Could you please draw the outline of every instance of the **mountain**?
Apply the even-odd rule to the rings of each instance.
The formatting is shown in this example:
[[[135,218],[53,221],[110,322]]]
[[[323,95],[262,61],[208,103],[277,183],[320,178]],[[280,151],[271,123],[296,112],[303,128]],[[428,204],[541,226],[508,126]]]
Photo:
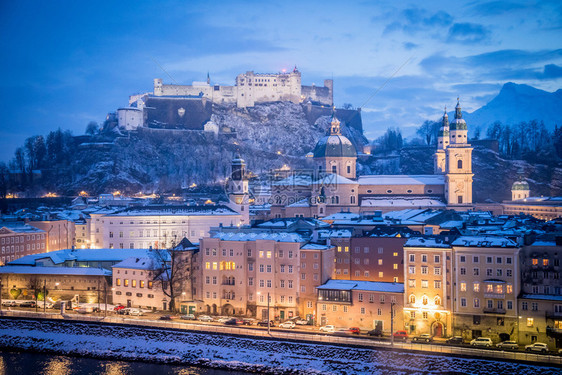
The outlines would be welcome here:
[[[477,110],[471,113],[463,113],[463,116],[472,130],[479,126],[485,135],[486,128],[497,120],[506,125],[517,124],[524,121],[527,122],[533,120],[544,121],[547,129],[552,130],[555,125],[562,125],[562,88],[554,92],[548,92],[526,85],[509,82],[504,85],[497,96],[484,106]]]

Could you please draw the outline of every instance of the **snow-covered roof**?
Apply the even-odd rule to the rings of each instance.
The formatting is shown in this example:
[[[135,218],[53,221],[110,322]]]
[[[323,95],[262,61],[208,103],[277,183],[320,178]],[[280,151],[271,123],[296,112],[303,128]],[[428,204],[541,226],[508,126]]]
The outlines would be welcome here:
[[[246,241],[269,240],[279,242],[304,242],[304,240],[299,234],[293,233],[284,232],[268,233],[257,233],[253,232],[249,233],[236,232],[238,233],[230,232],[218,232],[211,237],[213,238],[217,238],[223,241]]]
[[[407,209],[395,211],[391,211],[384,214],[385,219],[396,220],[403,222],[415,222],[422,223],[442,213],[442,211],[435,210],[426,208],[424,209]]]
[[[549,247],[553,247],[557,246],[555,241],[537,240],[536,240],[529,246],[534,246]]]
[[[316,184],[321,185],[333,186],[349,184],[357,185],[359,183],[356,181],[354,181],[334,173],[329,173],[315,181]]]
[[[27,224],[21,224],[21,222],[16,223],[2,222],[4,223],[0,223],[0,230],[4,228],[8,230],[17,234],[29,234],[42,233],[46,233],[46,232],[40,229],[39,229]]]
[[[141,249],[66,249],[52,252],[29,255],[23,257],[15,260],[8,263],[8,265],[21,266],[29,265],[34,266],[39,260],[39,262],[43,259],[49,259],[55,264],[61,264],[66,261],[89,262],[93,262],[97,261],[102,262],[119,262],[131,257],[148,257],[151,251],[157,251],[159,250]]]
[[[445,181],[444,175],[364,175],[359,177],[358,181],[360,185],[433,185],[444,185]]]
[[[562,302],[562,295],[550,295],[530,294],[522,294],[520,298],[521,299],[528,299],[543,300],[547,300],[559,302]]]
[[[310,207],[309,199],[308,198],[304,198],[294,203],[288,205],[287,207]]]
[[[440,224],[440,227],[444,229],[461,228],[463,225],[463,221],[457,220],[448,220],[450,221],[446,221]]]
[[[240,215],[237,212],[223,205],[210,206],[209,204],[204,206],[146,206],[126,208],[117,212],[107,214],[108,217],[133,216],[205,216],[228,215]]]
[[[355,290],[368,291],[379,292],[400,293],[404,292],[404,283],[379,282],[365,281],[343,280],[329,280],[324,284],[316,288],[322,290]]]
[[[351,238],[352,234],[353,233],[349,230],[343,229],[333,229],[329,230],[319,230],[317,231],[319,238]]]
[[[140,257],[142,258],[134,257],[130,257],[114,265],[113,268],[137,269],[146,270],[152,270],[156,269],[160,267],[160,265],[157,260],[153,257]]]
[[[404,247],[418,247],[439,248],[450,248],[450,245],[438,240],[435,238],[411,237],[404,245]]]
[[[350,219],[355,218],[355,219],[360,217],[360,215],[356,213],[348,212],[338,212],[340,213],[335,213],[331,215],[323,217],[322,220],[327,221],[327,220]]]
[[[47,275],[60,275],[83,276],[111,276],[111,271],[102,268],[84,267],[58,267],[26,266],[16,266],[9,265],[0,267],[0,274],[24,274]]]
[[[452,244],[454,246],[477,247],[517,247],[517,244],[513,241],[504,237],[480,236],[461,236],[455,240]]]
[[[382,197],[373,197],[365,198],[361,200],[361,207],[395,207],[399,208],[404,207],[428,207],[445,208],[446,204],[438,199],[436,197],[435,199],[418,197],[398,196],[386,196]]]
[[[330,249],[333,247],[321,244],[311,243],[309,243],[304,245],[300,248],[303,250],[325,250]]]

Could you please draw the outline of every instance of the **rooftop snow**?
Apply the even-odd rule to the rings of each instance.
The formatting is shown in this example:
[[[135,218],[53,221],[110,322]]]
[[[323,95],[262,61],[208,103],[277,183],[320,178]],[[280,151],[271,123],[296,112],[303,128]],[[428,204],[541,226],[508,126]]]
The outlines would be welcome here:
[[[404,293],[404,284],[402,283],[379,282],[365,281],[341,280],[329,280],[324,284],[316,288],[322,290],[353,290],[370,291],[379,292],[400,293]]]
[[[28,255],[8,263],[8,265],[21,266],[29,265],[30,266],[34,266],[39,260],[49,258],[55,264],[60,264],[66,261],[89,262],[99,261],[104,262],[119,262],[131,257],[148,257],[151,251],[155,251],[157,250],[141,249],[77,249],[73,250],[69,249],[54,251],[52,252]]]
[[[454,246],[477,247],[517,247],[517,244],[511,240],[504,237],[480,236],[463,236],[456,239],[452,244]]]
[[[269,240],[279,242],[304,242],[304,239],[299,235],[295,233],[280,232],[274,233],[247,233],[219,232],[212,236],[212,238],[218,238],[223,241],[246,241]]]
[[[139,269],[144,270],[152,270],[160,267],[155,258],[154,257],[130,257],[114,265],[113,268]]]
[[[8,265],[6,266],[0,267],[0,274],[24,274],[47,275],[60,275],[93,276],[111,276],[111,271],[99,268],[85,267],[56,267],[14,266]]]
[[[425,198],[420,197],[418,198],[403,196],[387,196],[383,197],[372,197],[366,198],[361,200],[361,207],[431,207],[443,208],[447,206],[445,203],[437,199]]]
[[[359,177],[358,181],[360,185],[444,185],[445,181],[445,177],[442,175],[365,175]]]
[[[404,245],[404,247],[420,247],[443,248],[450,248],[450,245],[442,242],[437,242],[435,238],[434,238],[433,238],[411,237]]]
[[[328,174],[327,174],[321,178],[315,181],[315,183],[319,185],[336,186],[339,184],[341,185],[348,184],[352,184],[357,185],[358,183],[357,181],[353,181],[349,179],[334,173],[330,173]]]
[[[359,214],[350,212],[341,212],[326,216],[321,219],[325,221],[331,220],[346,219],[359,218],[360,216]]]
[[[555,241],[536,240],[536,241],[531,244],[530,246],[537,246],[548,247],[552,247],[557,246]]]
[[[118,216],[204,216],[227,215],[238,215],[240,214],[225,206],[218,205],[214,206],[152,206],[132,207],[113,213],[106,214],[107,217]]]
[[[549,295],[529,294],[521,294],[523,295],[519,298],[522,299],[526,299],[545,300],[549,300],[553,301],[562,302],[562,296],[558,295]]]
[[[330,246],[319,244],[313,243],[309,243],[301,247],[302,250],[325,250],[333,248]]]

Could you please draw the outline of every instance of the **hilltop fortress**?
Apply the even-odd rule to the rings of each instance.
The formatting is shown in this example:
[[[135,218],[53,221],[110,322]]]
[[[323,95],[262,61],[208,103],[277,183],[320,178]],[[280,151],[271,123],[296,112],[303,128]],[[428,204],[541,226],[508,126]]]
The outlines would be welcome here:
[[[303,104],[309,121],[314,122],[319,116],[329,114],[333,105],[333,79],[324,80],[324,86],[303,86],[300,71],[295,67],[291,72],[269,73],[255,73],[251,71],[237,75],[234,86],[211,84],[211,80],[208,74],[206,82],[194,82],[190,85],[164,84],[161,78],[154,79],[154,88],[151,92],[129,96],[129,107],[118,108],[116,116],[119,127],[125,130],[135,130],[139,128],[197,130],[204,130],[205,125],[209,122],[213,113],[213,105],[234,105],[238,108],[246,108],[253,107],[257,104],[280,102],[291,102],[297,104]],[[360,120],[346,121],[359,130],[362,131]],[[346,117],[352,117],[357,111],[347,111],[351,113]]]

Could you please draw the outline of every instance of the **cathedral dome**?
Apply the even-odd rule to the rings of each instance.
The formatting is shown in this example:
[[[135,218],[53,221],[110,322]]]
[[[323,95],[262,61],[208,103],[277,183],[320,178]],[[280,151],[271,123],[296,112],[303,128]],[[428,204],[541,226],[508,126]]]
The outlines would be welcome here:
[[[462,111],[460,105],[459,98],[457,98],[457,104],[455,110],[455,116],[454,120],[450,123],[450,129],[451,131],[458,130],[467,130],[467,126],[466,122],[462,117]]]
[[[512,190],[530,190],[529,184],[525,181],[515,181],[512,186]]]
[[[325,136],[318,141],[313,152],[313,156],[316,158],[331,157],[357,157],[357,153],[353,144],[349,139],[341,134],[340,129],[340,123],[335,116],[332,118],[330,134]]]

